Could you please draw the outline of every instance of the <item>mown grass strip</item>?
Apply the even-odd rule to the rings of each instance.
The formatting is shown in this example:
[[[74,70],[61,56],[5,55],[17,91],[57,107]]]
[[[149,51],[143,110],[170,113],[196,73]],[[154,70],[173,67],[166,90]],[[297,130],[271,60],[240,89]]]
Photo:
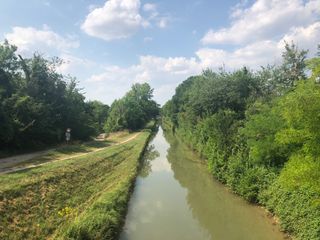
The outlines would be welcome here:
[[[136,133],[131,133],[127,131],[123,131],[115,133],[111,133],[107,139],[98,141],[98,140],[79,143],[75,142],[71,144],[59,146],[54,149],[52,149],[41,155],[27,160],[15,162],[15,161],[3,163],[2,160],[4,159],[0,159],[0,171],[10,171],[14,169],[27,167],[31,165],[36,165],[58,160],[64,160],[71,157],[77,157],[94,151],[98,151],[102,149],[111,145],[118,144],[134,137]]]
[[[15,173],[0,176],[0,239],[45,239],[49,238],[72,239],[82,239],[83,232],[94,239],[111,239],[104,236],[116,236],[121,220],[125,210],[130,188],[137,170],[138,161],[151,132],[142,132],[134,139],[121,145],[111,146],[104,150],[76,158],[50,163],[37,168]],[[92,215],[99,207],[103,206],[98,215]],[[108,216],[113,216],[109,220]]]

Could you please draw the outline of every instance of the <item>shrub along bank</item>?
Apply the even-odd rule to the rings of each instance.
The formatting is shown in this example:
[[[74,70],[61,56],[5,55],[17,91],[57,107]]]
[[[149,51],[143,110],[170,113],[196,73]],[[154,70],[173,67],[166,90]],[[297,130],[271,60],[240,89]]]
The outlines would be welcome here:
[[[257,72],[250,71],[246,68],[230,73],[224,71],[218,72],[204,71],[202,75],[191,77],[177,87],[175,95],[162,107],[162,120],[164,128],[174,132],[207,160],[209,169],[215,177],[232,188],[237,193],[251,202],[263,204],[280,218],[281,226],[299,239],[320,239],[320,153],[319,149],[320,135],[320,85],[315,80],[319,78],[320,57],[305,61],[305,51],[300,51],[293,45],[286,45],[286,50],[283,54],[283,64],[278,67],[266,67]],[[305,74],[306,63],[312,72],[312,76],[308,79]]]

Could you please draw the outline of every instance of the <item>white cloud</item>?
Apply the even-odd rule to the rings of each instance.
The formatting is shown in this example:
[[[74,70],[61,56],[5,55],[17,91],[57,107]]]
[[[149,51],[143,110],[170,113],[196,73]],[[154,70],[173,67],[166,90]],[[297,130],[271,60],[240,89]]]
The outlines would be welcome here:
[[[147,3],[143,5],[143,9],[147,16],[147,18],[149,21],[156,20],[159,18],[161,19],[162,18],[158,16],[160,15],[158,11],[157,6],[156,4]]]
[[[89,35],[95,37],[108,41],[128,38],[133,35],[141,29],[154,26],[161,28],[166,28],[171,19],[170,15],[163,15],[158,12],[156,4],[150,3],[145,3],[142,7],[143,13],[140,12],[141,4],[140,0],[107,0],[102,8],[94,5],[89,5],[90,12],[81,26],[82,30]]]
[[[226,28],[222,28],[216,31],[212,30],[209,30],[202,39],[202,44],[226,44],[230,43],[235,44],[245,44],[255,42],[255,41],[270,40],[281,37],[292,27],[305,27],[319,20],[320,10],[320,0],[312,0],[308,1],[298,0],[257,0],[252,6],[245,8],[243,4],[238,5],[233,9],[231,14],[232,22],[230,27]]]
[[[197,50],[196,55],[198,56],[203,67],[211,67],[215,68],[223,66],[225,64],[228,69],[235,69],[243,66],[247,66],[253,69],[257,69],[261,66],[268,64],[276,64],[280,62],[281,58],[281,54],[284,50],[285,42],[289,43],[294,42],[301,49],[309,50],[309,56],[313,57],[317,51],[317,44],[320,43],[320,22],[316,22],[306,27],[292,27],[280,40],[269,40],[257,41],[238,48],[232,51],[231,50],[227,50],[211,48],[204,48]]]
[[[87,15],[85,20],[81,27],[83,31],[87,33],[88,35],[103,39],[107,41],[118,39],[128,38],[129,37],[138,31],[140,27],[146,27],[151,24],[143,18],[139,13],[140,7],[140,0],[110,0],[105,3],[103,7],[97,8],[93,10]]]
[[[314,55],[317,51],[317,44],[320,44],[320,21],[318,21],[306,27],[297,27],[293,28],[283,37],[279,43],[279,47],[283,49],[284,45],[284,41],[289,42],[287,43],[293,42],[297,43],[299,48],[309,50],[309,56],[314,56]]]
[[[147,3],[143,5],[143,10],[147,12],[157,12],[157,9],[156,4]]]
[[[71,49],[78,48],[80,44],[78,40],[76,40],[74,36],[68,36],[64,37],[52,31],[48,26],[44,25],[42,29],[38,29],[31,27],[19,27],[17,26],[12,28],[12,32],[5,34],[5,38],[12,44],[18,46],[18,51],[27,54],[31,54],[36,51],[43,53],[51,53],[55,55],[58,52],[67,52]]]
[[[169,22],[173,19],[168,15],[170,14],[165,15],[158,12],[157,5],[155,4],[147,3],[143,5],[143,9],[148,15],[147,19],[148,19],[149,22],[153,22],[160,28],[166,28],[169,24]]]
[[[126,68],[122,68],[118,66],[108,66],[102,73],[93,75],[88,79],[87,83],[97,89],[102,88],[106,90],[99,96],[100,99],[110,103],[116,98],[119,98],[123,96],[125,92],[129,90],[132,84],[139,82],[148,82],[155,90],[155,99],[161,103],[168,99],[174,92],[175,87],[189,76],[195,74],[199,74],[201,71],[201,67],[194,57],[190,59],[181,57],[173,58],[164,58],[153,56],[140,56],[139,64],[130,66]],[[93,96],[97,97],[97,93]]]
[[[163,18],[160,18],[158,22],[158,26],[161,28],[166,28],[168,24],[169,20],[169,18],[161,17]]]
[[[201,64],[204,68],[212,68],[216,69],[224,66],[228,69],[237,69],[246,66],[255,69],[267,64],[271,64],[275,63],[279,61],[280,53],[281,52],[278,48],[277,42],[269,41],[261,41],[246,46],[242,48],[239,48],[233,51],[221,50],[223,49],[205,48],[199,49],[196,53],[200,60]]]

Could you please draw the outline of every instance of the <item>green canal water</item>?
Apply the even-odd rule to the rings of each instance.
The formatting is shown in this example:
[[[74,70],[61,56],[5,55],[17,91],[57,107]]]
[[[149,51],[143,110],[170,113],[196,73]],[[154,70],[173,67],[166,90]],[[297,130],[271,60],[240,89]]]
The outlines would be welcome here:
[[[273,225],[263,209],[249,204],[229,191],[222,185],[212,178],[203,160],[177,139],[164,133],[160,127],[158,132],[150,143],[144,161],[143,167],[137,179],[134,191],[130,201],[124,228],[120,236],[120,240],[188,240],[200,240],[204,239],[221,240],[277,240],[284,239],[284,235],[279,230],[279,226]]]

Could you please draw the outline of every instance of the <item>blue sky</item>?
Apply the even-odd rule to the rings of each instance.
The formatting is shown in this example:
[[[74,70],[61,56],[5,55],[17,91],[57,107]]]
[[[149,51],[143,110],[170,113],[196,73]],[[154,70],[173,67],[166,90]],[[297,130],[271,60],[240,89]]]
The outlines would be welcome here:
[[[109,104],[116,98],[121,97],[135,82],[148,82],[155,90],[154,94],[157,101],[162,104],[171,97],[176,86],[191,75],[198,74],[205,68],[216,69],[223,66],[231,70],[246,66],[257,70],[261,65],[278,63],[283,49],[284,41],[294,41],[301,48],[309,49],[309,56],[315,55],[317,45],[320,41],[320,0],[262,0],[250,1],[180,0],[145,1],[139,0],[98,0],[94,1],[84,0],[30,0],[26,1],[16,0],[1,0],[0,5],[0,30],[1,40],[7,39],[18,47],[20,53],[30,56],[35,50],[48,56],[59,56],[66,61],[58,70],[65,74],[69,74],[77,78],[88,99],[97,99]]]

